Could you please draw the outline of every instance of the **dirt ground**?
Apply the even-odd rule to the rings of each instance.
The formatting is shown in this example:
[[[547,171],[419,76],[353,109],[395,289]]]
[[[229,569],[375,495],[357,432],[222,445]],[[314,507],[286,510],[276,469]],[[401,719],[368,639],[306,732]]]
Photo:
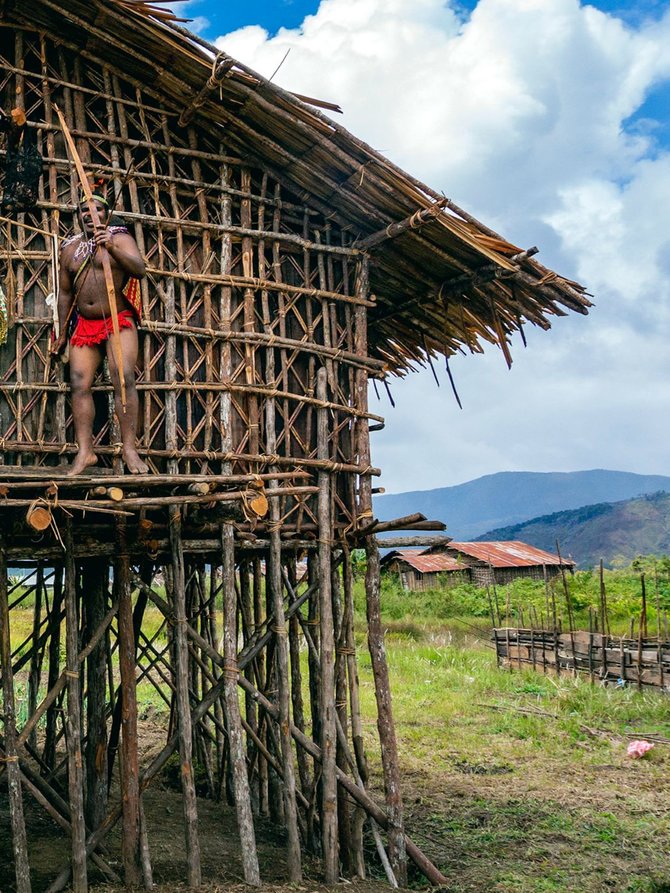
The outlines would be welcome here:
[[[659,790],[659,773],[623,759],[572,772],[542,759],[525,763],[470,762],[440,747],[430,765],[405,765],[403,779],[408,833],[450,879],[442,893],[520,893],[562,890],[584,893],[670,893],[670,810],[668,802],[669,783]],[[184,893],[186,877],[185,848],[180,794],[160,780],[149,789],[144,800],[156,893]],[[231,892],[244,887],[234,811],[227,805],[202,798],[198,802],[204,893]],[[67,859],[67,842],[52,820],[26,796],[26,808],[34,893],[43,893]],[[282,835],[269,822],[261,820],[257,826],[259,857],[265,892],[305,891],[311,893],[322,890],[318,862],[306,862],[304,884],[287,887]],[[14,893],[14,880],[6,789],[0,781],[0,893]],[[163,745],[163,725],[145,721],[142,729],[143,763]],[[376,893],[389,888],[381,879],[342,884],[362,893]],[[110,865],[120,872],[118,826],[107,840]],[[105,885],[93,868],[89,879],[96,893],[118,893],[119,888]],[[426,886],[420,876],[412,872],[410,879],[415,889]],[[664,835],[646,833],[660,825],[667,829]],[[668,749],[658,758],[669,769]]]

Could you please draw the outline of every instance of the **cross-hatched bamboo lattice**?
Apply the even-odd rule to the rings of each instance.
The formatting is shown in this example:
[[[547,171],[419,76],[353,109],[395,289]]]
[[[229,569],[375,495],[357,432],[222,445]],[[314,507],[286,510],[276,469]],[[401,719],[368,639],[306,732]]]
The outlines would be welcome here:
[[[71,232],[77,189],[52,107],[56,91],[87,168],[109,173],[116,197],[115,216],[133,232],[149,268],[142,295],[144,322],[140,329],[140,451],[154,471],[185,473],[258,471],[269,465],[314,469],[326,460],[353,474],[360,470],[357,440],[371,416],[356,401],[355,378],[379,371],[381,364],[368,357],[358,329],[366,324],[360,310],[371,304],[360,285],[363,258],[344,231],[294,198],[268,173],[245,164],[194,126],[178,128],[174,114],[105,66],[92,66],[40,36],[3,29],[2,96],[6,106],[19,90],[31,122],[41,121],[37,143],[47,162],[39,211],[1,222],[0,269],[11,311],[10,339],[0,354],[0,439],[5,465],[55,465],[75,450],[67,396],[66,370],[47,353],[51,315],[44,299],[56,289],[51,233],[62,237]],[[327,460],[316,459],[316,370],[323,365],[327,370],[332,449]],[[98,452],[111,464],[118,453],[117,434],[108,408],[110,385],[103,375],[95,388],[100,407],[96,436]],[[343,483],[341,498],[347,524],[356,521],[349,493]],[[275,401],[275,433],[267,431],[267,401]]]

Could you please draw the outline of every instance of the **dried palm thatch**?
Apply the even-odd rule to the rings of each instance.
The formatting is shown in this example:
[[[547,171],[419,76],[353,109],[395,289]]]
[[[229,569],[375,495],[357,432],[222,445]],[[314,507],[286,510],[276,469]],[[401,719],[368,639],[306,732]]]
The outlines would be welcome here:
[[[509,336],[527,322],[549,329],[551,317],[564,315],[569,310],[586,314],[590,303],[583,287],[553,273],[450,201],[410,176],[314,107],[316,103],[332,110],[338,107],[287,92],[180,26],[173,13],[141,0],[115,0],[111,3],[41,0],[27,7],[13,0],[4,0],[4,17],[46,28],[61,27],[64,5],[68,16],[67,40],[92,57],[103,57],[172,105],[183,124],[197,115],[198,125],[225,137],[231,150],[256,159],[309,199],[311,205],[351,232],[355,245],[368,248],[373,258],[370,287],[377,304],[370,314],[370,341],[373,354],[384,360],[387,369],[401,374],[433,353],[451,355],[461,347],[477,352],[487,343],[498,344],[510,363]]]

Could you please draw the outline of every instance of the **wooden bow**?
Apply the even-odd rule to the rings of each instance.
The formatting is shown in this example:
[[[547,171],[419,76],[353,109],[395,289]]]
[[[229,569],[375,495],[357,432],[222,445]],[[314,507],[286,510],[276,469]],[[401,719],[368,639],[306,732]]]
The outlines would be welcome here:
[[[112,322],[112,346],[119,374],[121,403],[123,412],[126,413],[126,387],[123,369],[123,358],[120,335],[116,297],[116,291],[112,274],[109,253],[103,245],[98,246],[110,308],[110,314]],[[54,108],[58,117],[69,152],[77,173],[85,199],[87,203],[93,224],[97,232],[101,225],[100,218],[94,201],[91,187],[72,136],[64,117],[58,106],[54,104]]]

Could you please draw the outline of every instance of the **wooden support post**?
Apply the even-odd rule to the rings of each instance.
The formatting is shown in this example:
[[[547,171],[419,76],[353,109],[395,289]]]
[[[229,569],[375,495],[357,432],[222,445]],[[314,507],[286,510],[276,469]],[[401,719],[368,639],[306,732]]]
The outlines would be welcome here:
[[[227,722],[229,750],[232,769],[232,776],[245,882],[255,886],[261,885],[248,779],[237,689],[237,602],[235,584],[234,534],[232,523],[224,523],[222,530],[224,631],[223,636],[224,666],[224,704]]]
[[[259,770],[262,757],[255,743],[259,730],[257,708],[254,700],[245,695],[245,720],[247,725],[252,731],[247,737],[247,758],[250,768],[250,792],[252,811],[255,815],[259,815],[259,795],[260,775]],[[248,559],[243,559],[240,564],[239,571],[240,603],[242,618],[242,628],[244,639],[244,646],[247,646],[255,632],[254,615],[250,582],[250,565]],[[245,670],[246,677],[253,681],[254,677],[255,667],[251,664]],[[220,757],[224,748],[219,748]]]
[[[117,546],[117,558],[115,564],[116,597],[118,601],[119,667],[121,686],[121,784],[123,812],[122,855],[126,886],[136,886],[141,882],[140,845],[140,799],[138,778],[139,774],[137,734],[137,703],[135,665],[136,654],[126,533],[125,519],[119,519],[116,524]]]
[[[305,730],[302,675],[300,650],[301,646],[301,623],[302,619],[298,611],[289,616],[289,649],[291,680],[291,696],[293,716],[293,722],[303,733]],[[303,749],[298,748],[296,755],[301,791],[307,801],[311,802],[313,794],[313,784],[308,765],[308,758]],[[292,556],[287,563],[284,572],[284,580],[292,602],[296,601],[296,574],[295,561]],[[312,809],[308,811],[306,836],[308,849],[314,853],[318,852],[318,845],[316,840]]]
[[[281,560],[281,536],[278,524],[279,520],[279,507],[277,498],[271,496],[277,486],[272,482],[269,490],[270,500],[270,516],[272,527],[266,581],[273,609],[273,625],[275,650],[276,681],[278,692],[278,702],[281,761],[283,774],[283,796],[284,812],[287,834],[288,863],[289,877],[292,882],[300,882],[302,875],[300,844],[298,829],[295,776],[293,751],[290,730],[290,685],[286,619],[283,602]]]
[[[177,717],[181,766],[181,776],[189,886],[196,889],[201,883],[200,846],[197,827],[197,807],[192,757],[192,726],[188,687],[188,651],[186,627],[187,623],[185,600],[185,576],[181,529],[181,516],[178,508],[171,507],[169,521],[172,562],[170,567],[172,606],[176,619],[174,634],[174,678],[177,706]]]
[[[74,557],[74,545],[71,519],[67,517],[65,528],[65,586],[66,634],[67,716],[66,720],[67,738],[69,807],[71,819],[72,887],[74,893],[87,893],[86,831],[84,816],[83,764],[81,749],[81,700],[80,671],[78,659],[78,632],[79,628],[77,604],[76,569]]]
[[[332,608],[334,623],[334,636],[336,644],[334,673],[335,679],[335,692],[336,726],[343,731],[337,738],[336,759],[337,765],[343,772],[347,771],[348,762],[346,753],[348,726],[347,671],[346,654],[346,633],[342,594],[342,583],[340,567],[337,565],[332,568]],[[350,876],[354,873],[353,850],[351,828],[351,815],[349,799],[341,787],[337,787],[339,849],[344,876]]]
[[[42,614],[42,607],[45,596],[44,567],[40,561],[37,568],[34,595],[35,599],[34,603],[33,620],[32,651],[28,684],[28,715],[32,716],[37,706],[38,693],[40,687],[42,663],[44,652],[39,640]],[[30,737],[30,746],[37,749],[37,739],[36,730],[32,730]]]
[[[47,687],[49,691],[53,689],[60,675],[61,613],[63,597],[63,565],[57,565],[54,569],[53,591],[51,603],[50,622],[50,635],[48,645],[48,660],[49,664],[47,680]],[[42,760],[48,770],[55,768],[56,737],[57,709],[53,703],[46,711],[46,724]]]
[[[362,784],[367,784],[368,770],[364,746],[362,721],[361,717],[358,669],[356,654],[354,627],[353,573],[350,552],[345,548],[343,566],[344,622],[346,656],[347,660],[347,674],[351,720],[351,733],[357,772]],[[365,878],[366,874],[363,846],[363,828],[365,820],[365,811],[357,806],[352,819],[352,857],[355,872],[358,877]]]
[[[321,647],[319,696],[321,715],[322,794],[321,799],[321,824],[325,882],[334,885],[339,877],[336,762],[335,678],[334,667],[335,649],[332,601],[331,557],[333,545],[333,528],[331,514],[330,475],[324,469],[318,476],[318,501],[319,549],[318,556],[320,633]],[[322,460],[329,459],[328,411],[322,407],[317,411],[317,457]],[[327,401],[327,370],[321,367],[317,374],[317,396],[320,401]]]
[[[85,749],[86,779],[86,822],[89,829],[95,830],[104,818],[107,810],[107,735],[106,712],[106,665],[105,660],[106,644],[103,636],[91,651],[86,663],[87,681],[87,733]],[[106,562],[85,562],[82,567],[82,605],[84,616],[85,637],[88,642],[105,618],[107,590],[109,579],[109,568]]]
[[[402,796],[400,786],[400,776],[388,667],[384,645],[384,635],[381,620],[379,551],[374,537],[370,535],[365,538],[367,565],[365,582],[369,648],[373,672],[377,705],[377,724],[380,738],[388,816],[389,856],[394,874],[400,886],[407,885],[407,856],[405,844]],[[367,521],[372,515],[371,479],[369,473],[360,475],[359,520]],[[367,348],[367,321],[365,307],[356,306],[355,352],[364,355]],[[370,444],[367,426],[360,425],[358,436],[358,461],[363,468],[370,468]],[[367,296],[369,289],[369,271],[367,258],[363,258],[359,265],[356,289],[357,297]],[[367,410],[367,377],[361,369],[356,378],[356,405],[358,410]]]
[[[261,560],[260,556],[255,555],[252,562],[252,588],[255,626],[259,633],[262,628],[266,616],[266,609],[263,597],[263,586]],[[264,816],[269,815],[269,768],[267,760],[259,758],[259,815]],[[255,667],[258,680],[264,680],[266,676],[266,653],[261,647],[254,660],[248,662],[247,666],[252,673]],[[265,742],[265,733],[267,726],[265,719],[259,711],[259,732],[261,739]]]
[[[15,867],[16,887],[17,893],[30,893],[31,886],[19,764],[16,744],[17,732],[16,728],[14,687],[11,656],[10,621],[8,597],[8,576],[4,538],[0,531],[0,651],[2,671],[5,751],[4,759],[6,767],[9,806]]]
[[[388,813],[389,856],[394,873],[400,886],[407,886],[407,867],[403,815],[403,807],[396,737],[392,709],[390,682],[384,644],[384,636],[381,620],[380,585],[380,563],[378,547],[369,538],[366,547],[367,566],[366,573],[366,598],[368,629],[368,642],[374,676],[378,718],[377,723],[381,746],[386,798]]]

